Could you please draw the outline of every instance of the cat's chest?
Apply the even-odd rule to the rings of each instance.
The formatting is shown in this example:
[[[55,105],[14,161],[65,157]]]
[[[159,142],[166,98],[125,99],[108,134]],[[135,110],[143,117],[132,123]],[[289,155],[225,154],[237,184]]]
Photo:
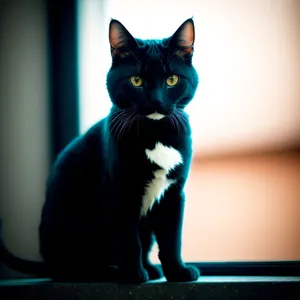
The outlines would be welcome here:
[[[176,149],[170,146],[166,146],[159,142],[158,141],[153,149],[145,149],[145,153],[148,163],[156,164],[159,168],[153,172],[153,177],[146,183],[142,200],[141,216],[146,216],[147,212],[151,209],[155,201],[159,201],[169,187],[176,182],[176,179],[172,179],[168,178],[169,173],[177,166],[183,163],[183,158],[180,152]]]

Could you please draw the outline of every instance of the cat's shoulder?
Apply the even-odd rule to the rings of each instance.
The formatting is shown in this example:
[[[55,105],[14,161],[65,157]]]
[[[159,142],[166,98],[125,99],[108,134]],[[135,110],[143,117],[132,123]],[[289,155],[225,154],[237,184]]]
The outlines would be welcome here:
[[[76,137],[67,144],[61,151],[57,157],[56,164],[60,164],[60,163],[74,159],[79,159],[87,156],[91,156],[99,151],[99,149],[101,142],[101,138],[104,134],[105,126],[106,119],[102,119],[89,128],[86,132]]]

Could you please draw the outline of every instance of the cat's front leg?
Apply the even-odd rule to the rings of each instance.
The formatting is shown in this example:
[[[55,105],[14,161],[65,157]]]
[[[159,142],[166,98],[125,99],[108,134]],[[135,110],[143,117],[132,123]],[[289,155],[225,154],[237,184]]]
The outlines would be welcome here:
[[[154,243],[154,238],[151,226],[148,219],[146,218],[142,218],[140,225],[140,237],[142,249],[142,260],[144,268],[147,270],[149,277],[150,280],[155,280],[160,278],[164,276],[163,275],[160,267],[153,265],[150,260],[149,255],[151,251],[152,247]]]
[[[184,211],[185,197],[183,190],[176,185],[174,185],[166,192],[164,197],[156,208],[154,229],[159,248],[159,258],[161,262],[164,274],[167,280],[171,282],[184,282],[197,280],[200,274],[199,270],[197,268],[190,266],[186,266],[181,257],[182,237],[182,227]]]
[[[123,283],[140,283],[148,281],[149,277],[147,272],[143,266],[142,257],[142,249],[141,242],[139,236],[139,216],[127,207],[121,206],[120,209],[120,218],[119,222],[120,234],[120,246],[119,277],[119,281]]]

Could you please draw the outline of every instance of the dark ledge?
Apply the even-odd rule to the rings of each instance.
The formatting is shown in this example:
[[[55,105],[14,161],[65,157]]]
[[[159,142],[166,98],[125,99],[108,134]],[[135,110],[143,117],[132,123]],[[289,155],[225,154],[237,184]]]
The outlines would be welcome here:
[[[264,276],[202,276],[197,282],[187,283],[168,283],[163,280],[149,282],[145,284],[137,285],[121,285],[113,283],[57,283],[53,282],[49,279],[36,279],[32,278],[22,279],[14,279],[0,280],[0,298],[4,300],[9,299],[19,299],[23,300],[30,299],[56,300],[99,299],[119,300],[122,299],[145,300],[150,299],[154,300],[167,299],[177,300],[190,299],[220,299],[224,300],[245,299],[300,299],[300,277]]]

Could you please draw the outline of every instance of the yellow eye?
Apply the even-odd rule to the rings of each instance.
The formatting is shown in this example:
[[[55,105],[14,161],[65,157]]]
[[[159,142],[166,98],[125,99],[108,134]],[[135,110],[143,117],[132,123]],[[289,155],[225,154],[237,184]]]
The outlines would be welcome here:
[[[138,87],[142,85],[143,83],[142,77],[141,79],[139,76],[132,76],[131,75],[130,80],[133,85],[133,86]]]
[[[170,86],[174,86],[178,83],[179,79],[180,78],[176,75],[173,75],[169,76],[166,80],[167,85]]]

